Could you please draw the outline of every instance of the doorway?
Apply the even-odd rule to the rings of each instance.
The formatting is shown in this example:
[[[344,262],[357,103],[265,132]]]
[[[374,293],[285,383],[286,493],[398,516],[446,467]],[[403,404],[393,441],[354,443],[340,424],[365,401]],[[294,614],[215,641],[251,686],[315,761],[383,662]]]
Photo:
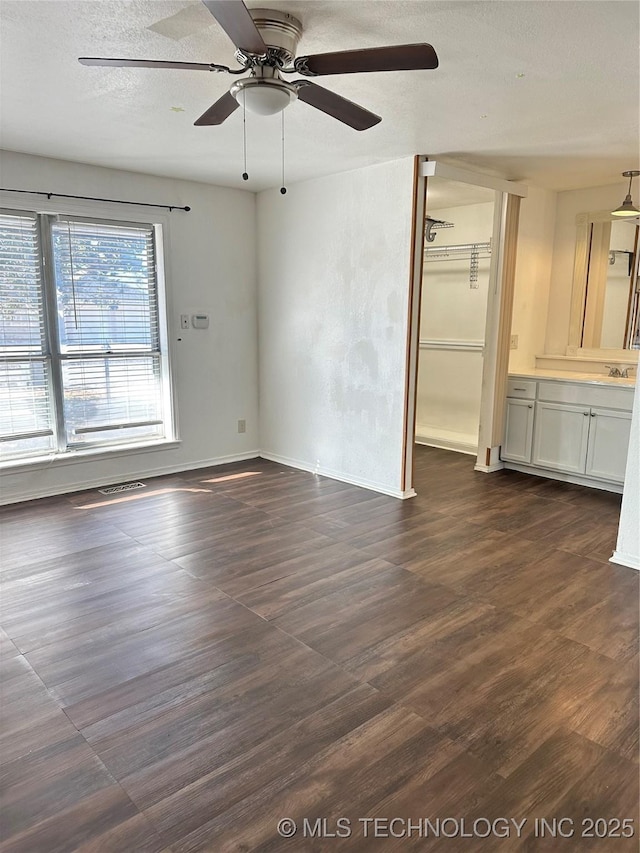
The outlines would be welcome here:
[[[407,498],[413,494],[413,456],[416,439],[476,456],[475,469],[488,473],[501,469],[500,450],[503,434],[520,198],[527,196],[527,188],[520,184],[416,156],[413,202],[412,265],[409,306],[402,487]],[[458,310],[444,283],[453,276],[440,268],[440,285],[428,292],[429,263],[468,263],[465,287],[479,292],[470,297],[465,291],[465,310]],[[486,239],[489,208],[492,212],[490,240]],[[441,236],[456,229],[456,207],[459,226],[456,236]],[[445,259],[443,249],[448,243],[449,257],[456,253],[456,259]],[[423,290],[426,304],[422,311]]]
[[[477,455],[480,419],[484,349],[485,343],[495,201],[496,192],[491,189],[435,177],[429,180],[427,188],[427,214],[425,218],[416,415],[416,443]]]

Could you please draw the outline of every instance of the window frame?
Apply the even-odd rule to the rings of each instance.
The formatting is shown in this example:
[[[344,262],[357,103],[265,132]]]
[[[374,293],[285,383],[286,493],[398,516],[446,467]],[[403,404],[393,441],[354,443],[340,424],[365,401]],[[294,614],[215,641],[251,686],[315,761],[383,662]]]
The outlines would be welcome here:
[[[40,350],[37,354],[29,353],[9,355],[0,354],[0,362],[4,365],[38,362],[42,364],[47,380],[48,395],[47,406],[49,410],[51,421],[51,429],[37,430],[15,435],[15,440],[36,438],[50,436],[54,444],[57,438],[55,423],[55,415],[52,386],[52,365],[46,321],[48,310],[46,306],[46,292],[44,278],[41,226],[38,213],[32,210],[12,206],[0,208],[3,214],[9,217],[14,217],[33,220],[36,245],[36,255],[37,271],[43,315],[40,319],[42,331]],[[39,455],[55,453],[54,448],[42,450],[38,453],[18,455],[10,458],[16,460],[34,458]],[[12,440],[3,435],[2,442]]]
[[[11,195],[2,193],[0,211],[9,215],[35,217],[37,222],[41,283],[43,291],[44,359],[49,365],[49,387],[55,448],[30,455],[16,455],[0,461],[0,469],[5,470],[79,461],[85,458],[100,458],[106,455],[118,455],[178,446],[177,420],[168,319],[170,311],[166,256],[169,236],[169,221],[167,215],[136,216],[136,211],[116,209],[116,205],[102,206],[79,201],[71,205],[53,205],[49,199],[36,208],[19,203],[4,202]],[[64,387],[62,377],[62,365],[70,356],[61,351],[57,316],[58,306],[56,288],[52,225],[59,219],[114,227],[147,228],[151,232],[154,250],[159,350],[157,357],[160,373],[159,396],[164,432],[164,437],[126,438],[119,442],[84,441],[76,446],[68,443],[64,415]],[[153,353],[136,354],[145,357]]]

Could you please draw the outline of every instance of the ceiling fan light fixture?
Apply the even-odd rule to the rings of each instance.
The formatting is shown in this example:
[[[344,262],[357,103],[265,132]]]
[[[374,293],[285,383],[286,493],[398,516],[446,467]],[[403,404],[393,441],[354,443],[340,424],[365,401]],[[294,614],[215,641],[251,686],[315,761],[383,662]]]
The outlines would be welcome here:
[[[274,115],[281,112],[297,98],[297,92],[294,87],[281,80],[269,78],[250,78],[237,81],[231,87],[231,93],[238,103],[250,112],[263,116]]]
[[[640,215],[640,211],[633,203],[631,195],[631,187],[633,178],[640,175],[640,171],[636,170],[630,170],[622,173],[622,177],[629,177],[629,185],[628,192],[622,204],[616,210],[612,211],[612,215],[618,217],[635,217]]]
[[[235,56],[240,67],[232,68],[216,63],[98,57],[79,57],[82,65],[131,68],[195,70],[236,75],[249,73],[250,77],[237,81],[194,122],[195,126],[220,126],[240,107],[261,116],[279,114],[297,98],[317,110],[358,131],[366,130],[380,123],[381,117],[332,91],[305,79],[287,82],[280,76],[296,72],[304,78],[326,75],[379,72],[433,70],[440,65],[434,47],[427,43],[405,44],[337,51],[297,57],[297,48],[303,29],[300,21],[288,13],[264,8],[249,10],[242,0],[202,0],[205,6],[235,46]]]

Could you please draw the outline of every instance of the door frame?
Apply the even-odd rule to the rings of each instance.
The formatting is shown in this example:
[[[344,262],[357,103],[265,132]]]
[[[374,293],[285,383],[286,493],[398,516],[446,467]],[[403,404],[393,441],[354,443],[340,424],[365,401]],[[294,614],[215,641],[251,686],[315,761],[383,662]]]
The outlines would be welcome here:
[[[409,288],[404,422],[402,489],[405,496],[416,495],[413,486],[413,469],[417,408],[417,387],[419,352],[419,336],[424,250],[424,224],[427,208],[427,186],[429,177],[436,177],[493,189],[496,194],[485,339],[478,452],[475,469],[487,473],[501,469],[503,465],[499,458],[505,418],[505,407],[515,276],[515,269],[520,202],[529,192],[525,185],[469,170],[418,154],[414,159],[413,211],[411,242],[412,261]]]

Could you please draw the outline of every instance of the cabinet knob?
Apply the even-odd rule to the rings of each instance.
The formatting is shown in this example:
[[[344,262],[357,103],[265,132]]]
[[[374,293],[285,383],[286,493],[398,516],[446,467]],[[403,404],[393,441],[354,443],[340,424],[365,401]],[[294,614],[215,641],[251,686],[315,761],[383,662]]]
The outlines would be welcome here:
[[[591,417],[596,417],[596,413],[592,412],[591,413]]]
[[[587,415],[588,417],[590,413],[588,411],[584,411],[586,412],[583,412],[583,414],[586,418]]]
[[[533,408],[533,404],[528,404],[528,408],[531,409]]]

